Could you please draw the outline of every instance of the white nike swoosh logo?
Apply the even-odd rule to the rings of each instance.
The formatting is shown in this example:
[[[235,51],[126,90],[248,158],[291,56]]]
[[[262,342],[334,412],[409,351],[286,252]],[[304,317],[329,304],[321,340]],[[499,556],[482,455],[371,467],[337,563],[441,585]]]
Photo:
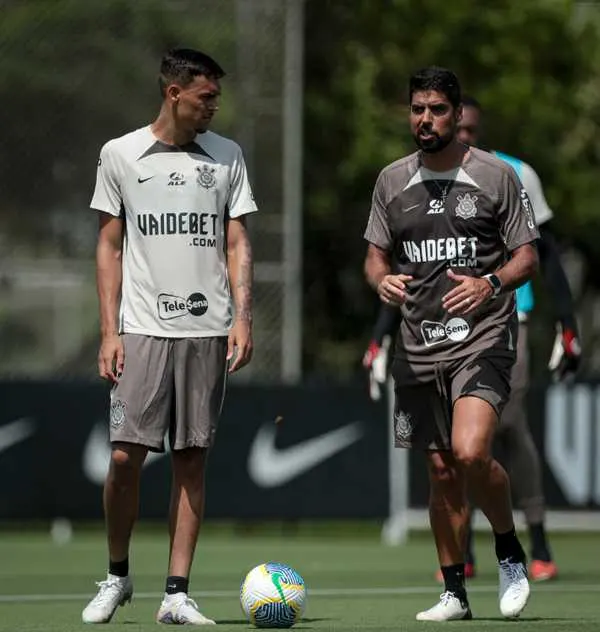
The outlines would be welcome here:
[[[422,205],[418,204],[415,204],[407,208],[402,209],[404,213],[405,212],[408,212]]]
[[[13,421],[0,427],[0,452],[3,452],[26,439],[34,433],[35,424],[31,418],[25,417]]]
[[[111,455],[111,449],[108,430],[107,423],[103,422],[97,422],[93,428],[84,446],[82,460],[82,465],[84,473],[91,482],[98,485],[104,484],[109,467]],[[164,457],[167,453],[148,452],[147,456],[144,463],[144,467]]]
[[[355,422],[340,428],[285,449],[278,449],[275,445],[276,426],[272,421],[263,425],[259,430],[250,449],[248,460],[248,469],[251,480],[260,487],[269,488],[280,486],[285,484],[345,449],[360,439],[364,433],[362,422]]]

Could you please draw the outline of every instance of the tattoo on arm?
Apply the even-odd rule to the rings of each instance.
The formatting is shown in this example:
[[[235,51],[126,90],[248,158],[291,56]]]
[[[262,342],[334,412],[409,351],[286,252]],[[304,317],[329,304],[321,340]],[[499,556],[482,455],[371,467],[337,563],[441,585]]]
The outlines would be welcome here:
[[[236,314],[236,319],[252,323],[252,296],[253,274],[253,262],[251,245],[244,224],[239,222],[234,243],[229,247],[228,260],[229,271],[232,285],[232,291]]]

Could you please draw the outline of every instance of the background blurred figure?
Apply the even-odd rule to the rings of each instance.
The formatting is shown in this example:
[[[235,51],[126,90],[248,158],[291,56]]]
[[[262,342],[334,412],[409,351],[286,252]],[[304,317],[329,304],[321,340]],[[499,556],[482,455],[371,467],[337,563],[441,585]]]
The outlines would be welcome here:
[[[531,549],[530,578],[539,581],[555,578],[558,571],[548,543],[544,523],[544,501],[541,462],[530,431],[526,415],[526,400],[529,384],[528,318],[534,306],[533,284],[529,281],[516,290],[517,308],[519,319],[519,336],[516,362],[511,374],[511,394],[500,420],[496,435],[505,449],[513,490],[518,506],[523,510],[529,531]],[[491,151],[514,168],[529,196],[540,232],[538,248],[545,284],[553,299],[557,332],[549,366],[555,380],[570,379],[578,369],[581,357],[581,350],[570,288],[560,257],[555,237],[550,224],[553,214],[546,201],[539,178],[533,168],[521,160],[500,152]],[[368,348],[363,358],[363,364],[369,372],[372,397],[377,398],[377,385],[385,380],[386,351],[383,345],[386,338],[396,333],[400,316],[398,309],[383,305],[380,310]],[[458,125],[458,139],[467,145],[479,147],[482,129],[482,113],[480,104],[472,97],[464,96],[463,101],[463,113]],[[471,528],[468,530],[465,575],[472,578],[476,572]],[[438,571],[438,580],[444,579]]]

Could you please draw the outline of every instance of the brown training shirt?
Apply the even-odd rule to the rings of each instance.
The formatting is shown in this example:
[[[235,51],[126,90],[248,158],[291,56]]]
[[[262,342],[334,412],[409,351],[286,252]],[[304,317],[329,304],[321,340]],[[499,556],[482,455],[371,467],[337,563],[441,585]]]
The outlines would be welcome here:
[[[516,316],[513,292],[501,294],[497,299],[488,301],[475,311],[464,316],[448,314],[442,306],[442,297],[458,284],[446,276],[448,267],[457,273],[479,277],[496,271],[505,264],[511,251],[539,237],[530,201],[515,172],[507,163],[482,150],[471,148],[459,168],[446,172],[433,172],[422,166],[419,151],[390,164],[381,171],[375,186],[365,240],[391,253],[398,272],[414,276],[407,286],[407,301],[401,308],[402,320],[396,346],[396,357],[404,357],[415,364],[439,362],[476,353],[492,346],[512,352],[515,342],[511,333]]]

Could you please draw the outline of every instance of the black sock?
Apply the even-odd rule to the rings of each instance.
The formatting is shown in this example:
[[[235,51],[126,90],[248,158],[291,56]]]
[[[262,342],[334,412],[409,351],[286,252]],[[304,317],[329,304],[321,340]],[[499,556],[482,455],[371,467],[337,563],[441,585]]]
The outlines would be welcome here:
[[[509,559],[512,563],[519,562],[525,563],[526,558],[525,553],[517,537],[514,526],[511,530],[505,533],[498,533],[494,532],[495,542],[495,550],[498,561]]]
[[[109,561],[109,573],[116,576],[121,577],[127,577],[129,574],[129,561],[128,557],[123,560],[117,562]]]
[[[546,562],[552,561],[551,553],[547,542],[545,530],[543,523],[529,525],[529,530],[531,546],[531,555],[532,559],[540,560]]]
[[[465,578],[464,569],[464,563],[460,564],[456,564],[447,566],[441,566],[441,570],[444,580],[445,590],[452,593],[458,597],[462,602],[466,602]]]
[[[185,577],[177,576],[168,576],[166,582],[166,586],[165,590],[166,594],[174,594],[183,592],[187,594],[189,586],[189,579]]]

